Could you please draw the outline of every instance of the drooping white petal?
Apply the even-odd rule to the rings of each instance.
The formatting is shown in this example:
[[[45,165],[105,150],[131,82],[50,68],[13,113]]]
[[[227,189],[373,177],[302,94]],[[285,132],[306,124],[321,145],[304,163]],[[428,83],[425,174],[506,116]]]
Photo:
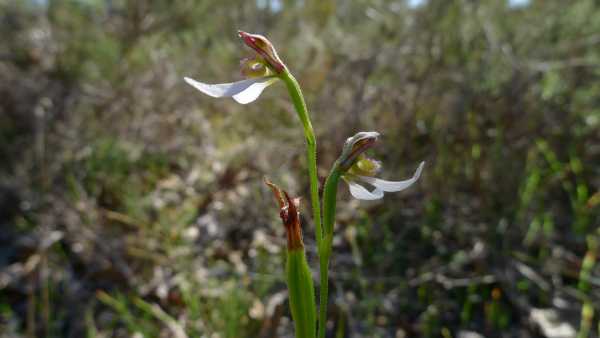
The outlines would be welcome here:
[[[384,195],[382,190],[376,188],[376,189],[371,192],[369,192],[366,188],[361,185],[350,179],[345,180],[348,184],[351,195],[356,198],[360,200],[374,200],[381,199]]]
[[[262,79],[264,81],[256,82],[251,85],[245,90],[238,94],[232,96],[234,100],[241,104],[246,104],[255,101],[260,95],[265,88],[277,81],[277,77],[264,77],[258,79]]]
[[[187,83],[203,93],[212,97],[231,97],[241,104],[246,104],[256,100],[260,95],[264,89],[277,80],[277,78],[272,76],[253,78],[231,83],[215,84],[206,84],[187,77],[183,78]]]
[[[403,190],[407,188],[416,182],[419,178],[423,169],[425,162],[421,162],[419,166],[413,176],[413,177],[407,180],[399,181],[389,181],[376,178],[372,177],[362,176],[355,176],[359,179],[369,184],[382,191],[389,192],[397,192]]]

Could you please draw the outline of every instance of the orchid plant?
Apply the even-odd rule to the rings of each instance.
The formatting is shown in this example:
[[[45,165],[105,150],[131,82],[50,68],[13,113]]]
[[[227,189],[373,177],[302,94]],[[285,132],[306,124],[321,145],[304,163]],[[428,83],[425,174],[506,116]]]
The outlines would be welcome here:
[[[290,198],[288,193],[266,179],[265,182],[272,190],[280,208],[280,216],[286,229],[288,246],[286,268],[286,276],[289,294],[290,309],[295,323],[296,338],[325,338],[328,297],[328,269],[332,249],[337,193],[340,178],[348,184],[351,195],[360,200],[375,200],[383,198],[385,192],[398,192],[410,187],[419,179],[425,163],[421,162],[413,176],[409,179],[400,181],[389,181],[374,177],[381,168],[380,162],[367,157],[364,152],[374,146],[380,135],[376,132],[360,132],[346,140],[340,156],[333,165],[325,182],[322,201],[319,198],[319,182],[317,174],[316,152],[317,144],[307,107],[299,85],[297,81],[280,58],[272,44],[264,36],[238,31],[239,36],[243,39],[244,43],[255,51],[254,57],[241,60],[241,70],[246,79],[235,82],[216,84],[207,84],[188,77],[183,78],[187,83],[203,93],[212,97],[230,97],[239,103],[246,104],[255,101],[266,88],[279,80],[285,83],[303,128],[307,147],[308,174],[310,185],[311,203],[319,260],[320,280],[318,333],[317,328],[316,307],[312,274],[306,259],[299,214],[300,198]],[[363,184],[373,186],[374,190],[370,191]],[[321,218],[321,203],[323,214]]]

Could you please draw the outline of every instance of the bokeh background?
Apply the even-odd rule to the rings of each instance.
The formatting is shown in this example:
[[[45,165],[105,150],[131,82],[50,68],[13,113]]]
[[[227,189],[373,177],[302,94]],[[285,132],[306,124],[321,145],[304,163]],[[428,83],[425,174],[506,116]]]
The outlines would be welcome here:
[[[309,209],[303,134],[283,84],[271,86],[258,101],[243,107],[228,99],[211,99],[183,83],[183,76],[214,83],[240,80],[239,60],[252,54],[235,35],[238,29],[267,35],[303,87],[319,140],[319,175],[324,178],[347,137],[361,130],[378,130],[383,136],[371,155],[383,161],[382,177],[399,180],[410,176],[420,161],[428,161],[418,185],[377,202],[357,202],[341,186],[332,270],[329,337],[598,337],[600,302],[599,232],[600,178],[600,2],[592,0],[564,1],[375,0],[369,1],[297,0],[216,1],[0,0],[0,337],[293,337],[284,280],[285,238],[274,199],[261,180],[266,175],[293,194],[305,197],[303,210],[306,248],[316,274],[315,244]]]

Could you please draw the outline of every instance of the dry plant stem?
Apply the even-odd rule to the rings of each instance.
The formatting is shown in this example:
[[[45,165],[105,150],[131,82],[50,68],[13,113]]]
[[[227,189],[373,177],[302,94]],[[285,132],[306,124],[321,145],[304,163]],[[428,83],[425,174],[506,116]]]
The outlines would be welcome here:
[[[286,68],[279,76],[285,83],[299,117],[303,126],[307,145],[308,170],[309,174],[311,199],[311,205],[313,213],[313,220],[315,224],[316,239],[318,248],[320,248],[323,235],[321,223],[321,212],[319,198],[318,188],[319,183],[317,174],[316,151],[316,140],[308,112],[306,104],[299,85],[297,81]]]

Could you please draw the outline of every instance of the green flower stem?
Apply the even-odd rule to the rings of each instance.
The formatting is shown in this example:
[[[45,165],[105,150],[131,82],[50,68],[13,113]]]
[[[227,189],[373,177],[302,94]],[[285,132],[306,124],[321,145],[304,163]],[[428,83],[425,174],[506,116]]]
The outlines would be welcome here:
[[[303,124],[307,147],[308,169],[310,182],[311,204],[313,212],[313,218],[315,225],[315,236],[317,241],[317,245],[320,249],[323,233],[321,222],[321,213],[319,197],[319,182],[317,174],[317,164],[316,159],[317,153],[316,146],[316,139],[310,119],[306,104],[299,85],[297,81],[286,68],[279,76],[285,83],[301,122]]]
[[[316,140],[305,101],[298,83],[292,74],[286,69],[279,76],[286,84],[287,88],[299,117],[303,125],[307,144],[307,148],[308,168],[310,181],[311,199],[313,213],[313,217],[315,224],[315,234],[320,262],[319,266],[320,270],[320,296],[319,319],[319,336],[324,338],[328,295],[328,275],[329,253],[331,244],[323,246],[323,233],[319,195],[319,182],[317,174],[316,151]]]
[[[320,256],[320,288],[319,309],[319,313],[318,338],[325,338],[327,316],[328,298],[328,273],[329,257],[325,258]]]
[[[325,236],[332,236],[334,228],[336,206],[337,190],[339,179],[343,173],[337,160],[333,166],[326,180],[323,193],[323,221]]]
[[[311,270],[308,265],[303,247],[299,249],[288,250],[286,268],[290,307],[295,325],[296,338],[315,338],[316,330],[316,317],[314,289]]]
[[[329,260],[332,248],[333,234],[335,218],[337,191],[338,183],[342,173],[338,162],[336,161],[326,181],[323,194],[323,215],[324,239],[322,245],[319,249],[320,271],[320,293],[319,322],[319,327],[318,338],[324,338],[326,331],[326,323],[328,299],[328,272]]]

